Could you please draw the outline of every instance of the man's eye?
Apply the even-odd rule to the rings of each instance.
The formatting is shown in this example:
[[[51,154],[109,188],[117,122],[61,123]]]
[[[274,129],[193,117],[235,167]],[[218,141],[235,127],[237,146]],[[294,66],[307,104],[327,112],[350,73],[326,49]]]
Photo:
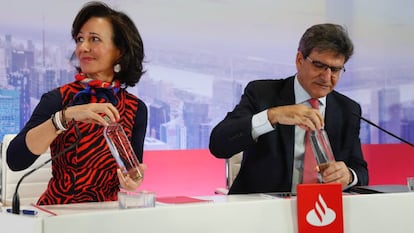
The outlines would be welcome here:
[[[343,68],[334,67],[330,67],[331,71],[334,72],[338,72]]]
[[[325,69],[328,67],[326,65],[319,62],[314,62],[314,65],[318,68]]]

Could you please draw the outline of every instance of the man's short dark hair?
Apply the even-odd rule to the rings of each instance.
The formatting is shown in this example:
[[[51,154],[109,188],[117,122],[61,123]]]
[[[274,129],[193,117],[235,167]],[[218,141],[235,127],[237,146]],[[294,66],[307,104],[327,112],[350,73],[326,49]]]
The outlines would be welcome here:
[[[303,35],[299,43],[298,51],[301,52],[304,58],[308,57],[310,53],[314,50],[320,52],[332,51],[338,55],[343,55],[345,58],[345,63],[352,56],[353,52],[353,44],[351,40],[348,35],[348,33],[344,27],[340,25],[327,23],[325,24],[321,24],[315,25],[307,29]]]

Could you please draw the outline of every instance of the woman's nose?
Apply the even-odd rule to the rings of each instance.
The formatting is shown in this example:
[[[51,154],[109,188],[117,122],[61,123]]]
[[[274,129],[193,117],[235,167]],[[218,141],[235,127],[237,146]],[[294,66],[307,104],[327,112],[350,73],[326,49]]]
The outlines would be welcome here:
[[[90,47],[87,41],[84,41],[80,43],[79,47],[82,52],[88,52],[90,51]]]

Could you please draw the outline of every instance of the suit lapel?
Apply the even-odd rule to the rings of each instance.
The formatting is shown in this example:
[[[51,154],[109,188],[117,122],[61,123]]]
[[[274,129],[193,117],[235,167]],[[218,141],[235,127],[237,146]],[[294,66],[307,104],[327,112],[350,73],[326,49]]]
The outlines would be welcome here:
[[[333,94],[332,93],[327,95],[326,104],[327,105],[325,111],[325,130],[327,131],[334,155],[336,154],[335,152],[335,148],[337,148],[334,143],[338,141],[340,137],[340,122],[343,122],[343,119],[341,118],[342,114],[337,114],[341,112],[342,112],[340,104],[338,102]]]
[[[287,153],[286,167],[288,168],[289,176],[290,178],[294,170],[293,169],[294,147],[294,141],[295,137],[294,132],[294,126],[286,125],[279,125],[280,129],[280,134],[285,136],[281,137],[283,141],[283,145],[286,145],[286,155]],[[286,86],[281,90],[279,98],[277,98],[281,101],[277,103],[277,106],[290,105],[295,104],[294,89],[294,77],[290,77],[286,84]]]

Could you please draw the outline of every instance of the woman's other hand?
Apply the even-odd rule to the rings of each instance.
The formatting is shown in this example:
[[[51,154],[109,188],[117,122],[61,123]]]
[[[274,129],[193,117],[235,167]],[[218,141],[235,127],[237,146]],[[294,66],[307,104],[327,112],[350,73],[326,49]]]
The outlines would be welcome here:
[[[136,175],[129,174],[125,174],[119,169],[117,169],[117,173],[121,188],[130,191],[136,190],[141,184],[143,180],[145,170],[147,168],[145,164],[140,164],[138,170],[139,168],[139,173],[137,173],[141,175],[137,175],[134,173]]]

